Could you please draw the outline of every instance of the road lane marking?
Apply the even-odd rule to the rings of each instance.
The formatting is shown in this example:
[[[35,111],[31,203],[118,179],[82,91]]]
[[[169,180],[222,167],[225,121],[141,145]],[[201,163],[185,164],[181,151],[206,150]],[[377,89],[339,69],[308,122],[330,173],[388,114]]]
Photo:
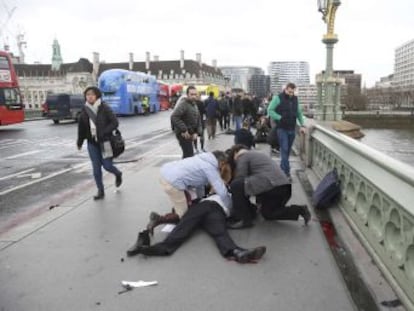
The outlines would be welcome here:
[[[2,196],[12,192],[43,181],[66,173],[74,170],[75,171],[81,169],[85,166],[90,165],[89,161],[82,163],[78,164],[66,169],[59,171],[38,179],[33,180],[24,184],[14,187],[4,191],[0,192],[0,196]],[[135,146],[134,147],[156,139],[168,135],[172,133],[169,130],[168,132],[157,135],[147,139],[141,141],[137,143],[129,144],[129,148],[125,148],[127,149],[132,148],[131,145]],[[173,142],[170,141],[160,145],[151,150],[150,150],[139,155],[140,159],[169,144]]]
[[[15,159],[21,157],[23,157],[29,155],[35,154],[43,151],[41,150],[34,150],[32,151],[31,151],[19,154],[12,156],[7,157],[4,159],[8,160]]]
[[[53,173],[42,178],[37,179],[26,183],[9,189],[4,191],[0,192],[0,196],[2,196],[9,193],[26,187],[37,183],[57,176],[62,174],[66,173],[75,169],[78,169],[85,165],[87,165],[90,163],[88,162],[84,163],[82,163],[66,169]]]
[[[0,177],[0,180],[4,180],[18,176],[22,174],[25,174],[31,172],[35,170],[35,168],[30,168],[32,169],[29,169],[16,173],[2,177]]]
[[[35,173],[31,173],[27,174],[19,175],[16,177],[19,178],[30,177],[32,179],[36,179],[41,177],[42,175],[42,173],[41,172],[37,172]]]

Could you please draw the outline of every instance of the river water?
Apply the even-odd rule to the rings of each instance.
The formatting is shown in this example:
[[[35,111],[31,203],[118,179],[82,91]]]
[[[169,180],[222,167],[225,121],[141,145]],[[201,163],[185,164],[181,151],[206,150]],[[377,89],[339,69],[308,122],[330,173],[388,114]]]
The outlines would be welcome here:
[[[365,144],[378,150],[394,158],[410,165],[414,167],[414,128],[406,129],[391,129],[363,128],[362,131],[365,135],[360,141]]]

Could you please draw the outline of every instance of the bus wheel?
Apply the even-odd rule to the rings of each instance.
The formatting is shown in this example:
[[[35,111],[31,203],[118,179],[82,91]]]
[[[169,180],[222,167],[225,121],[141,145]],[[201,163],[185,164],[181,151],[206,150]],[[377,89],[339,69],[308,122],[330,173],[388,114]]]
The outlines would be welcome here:
[[[59,120],[57,119],[53,119],[53,123],[55,124],[59,124]]]

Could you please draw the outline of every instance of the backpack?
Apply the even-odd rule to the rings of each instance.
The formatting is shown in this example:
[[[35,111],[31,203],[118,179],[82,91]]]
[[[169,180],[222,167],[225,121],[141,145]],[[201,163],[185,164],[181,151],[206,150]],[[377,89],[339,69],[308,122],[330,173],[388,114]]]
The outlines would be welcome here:
[[[341,192],[340,183],[336,169],[331,170],[333,171],[328,172],[319,184],[313,194],[312,198],[312,202],[315,208],[320,209],[325,209],[334,205],[339,200]]]

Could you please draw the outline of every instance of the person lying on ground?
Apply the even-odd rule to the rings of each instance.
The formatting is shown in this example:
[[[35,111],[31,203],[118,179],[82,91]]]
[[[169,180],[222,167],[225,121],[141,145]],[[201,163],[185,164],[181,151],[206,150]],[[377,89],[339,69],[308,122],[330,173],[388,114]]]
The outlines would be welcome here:
[[[231,202],[224,202],[218,194],[213,194],[197,203],[189,208],[169,235],[161,242],[151,245],[148,230],[141,231],[136,242],[131,248],[127,250],[127,255],[130,256],[141,254],[148,256],[167,256],[172,254],[189,238],[196,229],[201,228],[209,234],[214,240],[222,256],[229,259],[232,259],[240,263],[256,262],[261,259],[266,251],[266,246],[261,246],[249,249],[242,248],[235,243],[228,233],[226,226],[226,219],[230,214],[231,206]]]

